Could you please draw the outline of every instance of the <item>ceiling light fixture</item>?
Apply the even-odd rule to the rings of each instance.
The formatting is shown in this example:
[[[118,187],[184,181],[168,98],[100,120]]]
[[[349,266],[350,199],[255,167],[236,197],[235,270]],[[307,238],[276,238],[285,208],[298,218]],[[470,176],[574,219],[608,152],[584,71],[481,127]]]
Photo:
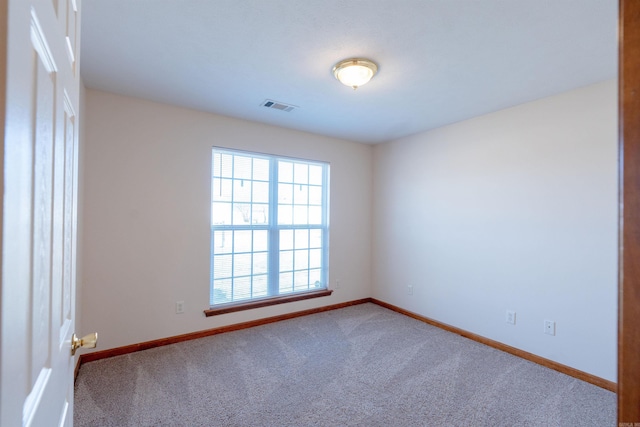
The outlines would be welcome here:
[[[367,59],[353,58],[338,62],[333,68],[333,75],[343,84],[352,87],[354,90],[368,82],[376,74],[378,67],[375,63]]]

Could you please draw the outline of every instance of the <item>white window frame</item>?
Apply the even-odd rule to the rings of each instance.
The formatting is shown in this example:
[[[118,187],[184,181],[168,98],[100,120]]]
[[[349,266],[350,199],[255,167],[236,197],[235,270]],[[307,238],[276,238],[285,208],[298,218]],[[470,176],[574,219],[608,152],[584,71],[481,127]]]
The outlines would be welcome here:
[[[210,223],[211,227],[210,278],[210,305],[212,309],[229,305],[247,303],[273,298],[286,297],[328,289],[329,247],[329,177],[330,167],[329,163],[325,162],[266,154],[219,147],[212,147],[211,192],[211,208]],[[214,162],[217,154],[247,157],[269,160],[269,171],[268,224],[257,224],[251,223],[251,219],[249,224],[214,224],[214,180],[223,176],[214,176]],[[225,302],[215,301],[215,279],[236,280],[232,267],[231,276],[217,276],[215,269],[215,237],[216,231],[239,231],[243,230],[266,230],[268,237],[268,250],[267,295],[257,296],[252,295],[248,298],[235,298],[232,291],[231,301]],[[289,183],[279,181],[279,168],[280,162],[288,162],[322,167],[321,200],[321,224],[293,224],[293,213],[291,224],[278,224],[278,211],[283,206],[290,206],[293,212],[295,206],[305,205],[295,205],[293,200],[288,204],[279,204],[278,190],[279,184],[303,187],[317,187],[317,185],[295,183],[295,178]],[[322,234],[320,280],[313,284],[308,284],[307,289],[301,290],[295,290],[296,285],[293,279],[291,291],[282,291],[280,285],[280,258],[281,252],[280,233],[285,230],[307,230],[320,230]],[[223,177],[234,182],[242,179],[234,177],[236,172],[232,170],[231,177]],[[231,203],[236,203],[234,197],[232,184]],[[305,269],[295,270],[294,263],[292,275]],[[307,195],[307,212],[311,206]],[[311,270],[318,270],[307,266],[307,276]],[[254,277],[252,268],[250,278]],[[251,206],[254,203],[252,194]],[[251,255],[256,252],[252,248]],[[255,182],[252,175],[251,183]],[[295,252],[295,246],[290,252]],[[231,252],[235,256],[237,252]],[[289,252],[288,248],[283,250]],[[241,278],[248,276],[237,276]]]

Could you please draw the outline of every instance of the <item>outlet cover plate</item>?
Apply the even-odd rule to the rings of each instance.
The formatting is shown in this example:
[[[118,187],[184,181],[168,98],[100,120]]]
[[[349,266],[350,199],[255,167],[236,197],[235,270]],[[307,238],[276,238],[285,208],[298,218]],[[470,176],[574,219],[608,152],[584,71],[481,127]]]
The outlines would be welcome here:
[[[184,312],[184,301],[177,301],[176,304],[176,314],[183,314]]]
[[[545,320],[544,323],[544,333],[548,335],[555,336],[555,321],[549,320]]]
[[[516,323],[516,312],[512,310],[507,310],[506,313],[506,323],[513,325],[517,324]]]

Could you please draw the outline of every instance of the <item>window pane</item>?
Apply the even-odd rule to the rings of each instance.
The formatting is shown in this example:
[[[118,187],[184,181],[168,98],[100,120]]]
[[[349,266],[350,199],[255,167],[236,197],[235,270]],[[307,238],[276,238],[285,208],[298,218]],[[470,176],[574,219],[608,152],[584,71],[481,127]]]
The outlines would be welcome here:
[[[232,301],[232,279],[217,279],[219,280],[214,280],[213,299],[214,304],[230,302]]]
[[[318,185],[322,185],[322,167],[318,165],[310,165],[309,168],[309,184]]]
[[[247,299],[251,297],[251,277],[243,277],[239,278],[235,278],[233,282],[233,300]]]
[[[253,158],[253,179],[263,181],[269,181],[270,177],[269,176],[269,160],[267,159]]]
[[[322,203],[322,187],[313,186],[309,186],[309,204],[316,205],[321,205]]]
[[[212,164],[212,175],[213,177],[217,177],[221,176],[221,161],[222,155],[218,153],[214,153],[213,155]]]
[[[252,159],[249,157],[239,156],[235,155],[234,158],[234,169],[233,174],[235,178],[246,179],[251,179],[252,173]]]
[[[278,224],[281,225],[288,225],[292,224],[293,220],[292,206],[290,205],[278,205]]]
[[[279,292],[282,293],[292,292],[293,290],[293,273],[288,272],[290,273],[280,273],[279,280]]]
[[[319,269],[309,270],[309,282],[314,288],[318,288],[322,287],[321,278],[321,270]]]
[[[309,247],[314,248],[321,248],[322,246],[322,230],[318,229],[312,229],[310,230],[309,231],[309,235],[310,239],[309,242]]]
[[[301,205],[299,204],[307,205],[308,203],[308,186],[299,184],[298,184],[294,186],[293,199],[295,204]]]
[[[268,277],[265,275],[258,275],[253,277],[253,297],[261,297],[268,296]]]
[[[213,234],[213,248],[214,254],[232,253],[232,231],[215,231]]]
[[[259,182],[253,181],[253,196],[252,201],[255,203],[269,203],[269,182]]]
[[[254,231],[253,240],[253,249],[255,252],[262,251],[268,251],[268,234],[266,230],[258,230]]]
[[[234,255],[233,262],[233,273],[234,277],[244,276],[248,276],[251,274],[252,262],[251,260],[252,256],[251,254],[238,254]]]
[[[221,156],[220,175],[222,177],[231,178],[232,176],[233,164],[233,156],[228,154],[222,154]]]
[[[252,204],[252,224],[268,224],[269,215],[268,208],[268,204]]]
[[[232,201],[232,179],[223,179],[214,178],[212,182],[212,201]]]
[[[280,272],[288,271],[292,271],[293,269],[293,251],[280,251],[280,264],[279,268]]]
[[[293,204],[293,184],[278,184],[278,203],[283,204]]]
[[[267,252],[262,252],[258,253],[253,253],[253,275],[260,274],[268,274],[268,256]]]
[[[309,251],[309,268],[321,268],[322,264],[322,253],[321,249],[314,249]]]
[[[247,203],[251,202],[251,181],[245,180],[234,180],[233,198],[235,202],[247,202]]]
[[[294,290],[299,291],[303,290],[307,290],[309,287],[308,272],[309,271],[306,270],[302,271],[295,271],[294,274]]]
[[[240,231],[235,231],[234,236],[234,252],[238,253],[239,252],[251,252],[252,244],[252,231],[248,230],[244,230]]]
[[[278,164],[278,182],[285,182],[289,183],[293,182],[293,165],[291,162],[279,161]]]
[[[280,233],[280,249],[282,250],[293,249],[294,247],[293,236],[293,230],[281,230]]]
[[[232,203],[220,202],[212,202],[212,225],[226,225],[231,224],[232,217],[231,212]]]
[[[214,258],[214,264],[213,266],[215,278],[219,278],[219,279],[232,277],[232,255],[215,255]]]
[[[309,224],[316,224],[320,225],[322,222],[322,208],[319,206],[310,206],[308,212],[309,216],[308,221]]]
[[[309,247],[309,230],[295,230],[295,249],[305,249]]]
[[[308,209],[306,205],[302,206],[297,205],[293,207],[293,223],[296,225],[303,225],[308,224]]]
[[[294,254],[294,266],[295,270],[298,270],[307,269],[309,265],[308,263],[309,251],[307,250],[296,250]]]
[[[233,225],[244,225],[250,223],[251,209],[251,205],[244,203],[234,203],[233,208]]]
[[[295,163],[294,166],[294,183],[308,184],[308,165],[299,163]]]

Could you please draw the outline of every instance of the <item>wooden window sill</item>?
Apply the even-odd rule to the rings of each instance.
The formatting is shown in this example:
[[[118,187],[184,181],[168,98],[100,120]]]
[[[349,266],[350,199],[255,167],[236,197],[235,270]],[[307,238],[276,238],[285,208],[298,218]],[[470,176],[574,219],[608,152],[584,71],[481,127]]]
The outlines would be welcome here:
[[[280,304],[327,296],[331,295],[334,290],[326,289],[313,291],[296,293],[283,296],[270,297],[262,299],[234,303],[222,304],[219,306],[213,306],[209,309],[203,311],[206,317],[253,309]]]

